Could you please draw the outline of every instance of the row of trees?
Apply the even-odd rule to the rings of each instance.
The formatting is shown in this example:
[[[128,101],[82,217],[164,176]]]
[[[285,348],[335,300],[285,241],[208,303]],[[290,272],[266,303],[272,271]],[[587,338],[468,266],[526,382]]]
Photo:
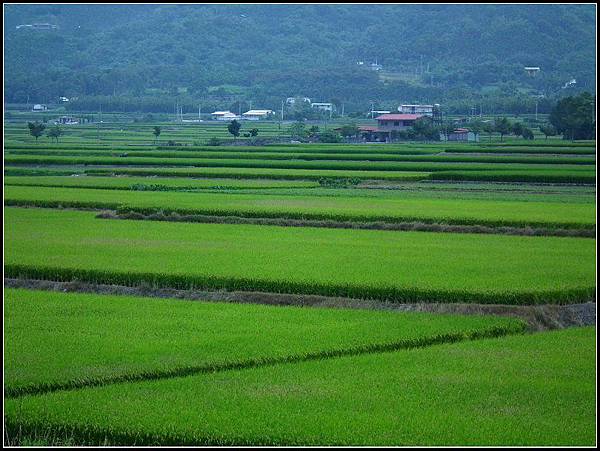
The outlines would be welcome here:
[[[38,138],[42,136],[44,131],[46,130],[46,125],[42,123],[38,122],[28,122],[28,127],[32,136],[35,137],[37,143]],[[51,139],[55,139],[58,144],[59,137],[63,135],[63,132],[58,125],[56,125],[48,130],[46,135]]]

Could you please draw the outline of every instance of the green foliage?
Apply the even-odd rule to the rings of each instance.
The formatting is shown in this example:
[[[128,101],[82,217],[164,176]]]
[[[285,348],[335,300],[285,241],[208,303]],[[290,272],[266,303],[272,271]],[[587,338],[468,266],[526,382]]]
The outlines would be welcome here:
[[[156,5],[13,5],[6,13],[5,86],[6,102],[25,103],[28,95],[34,99],[78,96],[66,107],[73,110],[102,111],[172,112],[175,94],[180,100],[189,99],[185,111],[194,111],[200,99],[212,96],[205,108],[227,108],[235,99],[278,110],[282,97],[299,94],[315,100],[343,99],[347,112],[366,112],[372,100],[399,102],[408,98],[423,102],[434,99],[444,105],[444,111],[462,114],[481,101],[492,111],[533,112],[534,101],[520,90],[532,89],[549,94],[557,91],[569,77],[576,77],[578,86],[592,90],[595,83],[595,8],[591,5],[479,5],[476,9],[466,5],[264,5],[245,5],[243,18],[234,5],[178,5],[171,9]],[[374,56],[376,48],[385,49],[384,70],[388,77],[356,65],[357,48]],[[14,28],[19,24],[50,21],[60,24],[60,31],[30,32]],[[428,31],[420,34],[418,43],[396,39],[408,35],[425,16]],[[536,61],[543,69],[534,79],[522,71],[526,61]],[[298,118],[286,110],[286,118],[297,119],[321,114],[317,111],[305,109]],[[549,112],[553,100],[541,100],[539,112]],[[245,30],[222,37],[222,30]],[[422,69],[420,74],[406,74],[412,67]],[[344,30],[344,37],[340,39],[332,30]],[[440,51],[438,43],[445,42],[445,51]]]
[[[594,139],[596,130],[595,117],[595,97],[588,92],[584,92],[577,96],[569,97],[560,100],[551,113],[549,119],[559,134],[563,134],[563,137],[573,140],[578,139]]]
[[[49,130],[48,129],[47,136],[50,137],[52,139],[56,139],[57,144],[59,139],[59,138],[63,133],[63,132],[58,125],[56,125]]]
[[[38,138],[43,135],[42,134],[46,127],[44,124],[36,121],[37,122],[31,123],[33,122],[28,122],[28,126],[31,136],[35,137],[37,143]]]
[[[502,118],[496,118],[494,122],[494,131],[500,134],[501,139],[501,143],[502,141],[504,136],[512,132],[512,127],[509,120],[505,117],[500,117]]]
[[[318,134],[319,141],[323,143],[338,143],[342,142],[342,138],[340,134],[333,130],[326,130]]]
[[[158,139],[161,133],[161,127],[159,126],[154,126],[153,129],[153,133],[156,139]]]
[[[359,133],[359,129],[357,125],[354,123],[344,124],[340,129],[340,134],[344,137],[346,138],[357,137]]]
[[[292,138],[294,139],[298,139],[299,140],[305,138],[307,135],[306,127],[304,123],[300,121],[298,121],[289,126],[289,127],[288,131]]]
[[[511,133],[517,136],[521,136],[523,134],[524,128],[523,124],[520,122],[514,122],[511,126]]]
[[[532,140],[534,139],[534,135],[532,130],[526,127],[525,127],[521,130],[521,134],[524,139],[528,140]]]
[[[545,135],[546,141],[548,137],[549,136],[555,136],[557,133],[556,129],[550,124],[545,124],[539,127],[541,132]]]
[[[214,137],[212,137],[208,140],[207,145],[210,146],[219,146],[222,144],[222,140],[218,138]]]
[[[227,127],[228,131],[234,138],[234,139],[238,137],[240,133],[241,125],[237,120],[234,120],[229,123]]]
[[[412,129],[417,140],[438,141],[440,140],[440,132],[438,128],[434,126],[431,120],[427,118],[421,118],[416,120]]]

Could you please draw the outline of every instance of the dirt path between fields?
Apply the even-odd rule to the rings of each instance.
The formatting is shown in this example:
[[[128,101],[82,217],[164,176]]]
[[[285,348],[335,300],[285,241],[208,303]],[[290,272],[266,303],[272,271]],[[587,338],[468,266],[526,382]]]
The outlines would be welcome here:
[[[158,289],[144,286],[134,287],[115,285],[92,284],[83,282],[60,282],[25,279],[16,279],[4,278],[4,286],[10,288],[23,288],[56,291],[156,297],[198,301],[219,302],[250,303],[272,305],[287,305],[307,307],[348,308],[378,310],[465,314],[489,314],[522,318],[527,322],[531,331],[538,331],[596,324],[596,302],[565,305],[533,305],[523,306],[480,304],[434,303],[403,304],[378,301],[326,296],[237,291],[217,291],[181,290],[164,288]]]

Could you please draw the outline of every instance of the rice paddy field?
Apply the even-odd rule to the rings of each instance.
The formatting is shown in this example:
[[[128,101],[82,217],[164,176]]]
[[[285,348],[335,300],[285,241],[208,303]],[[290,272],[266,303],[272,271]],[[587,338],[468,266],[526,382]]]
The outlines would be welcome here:
[[[4,127],[4,443],[15,446],[164,445],[592,446],[596,444],[596,325],[596,141],[572,142],[556,138],[527,140],[484,138],[478,143],[392,143],[293,144],[289,142],[288,124],[256,122],[260,137],[280,140],[272,144],[254,145],[243,137],[233,142],[223,123],[133,123],[124,115],[105,115],[107,123],[67,126],[58,143],[29,136],[24,115],[14,114]],[[593,310],[593,321],[548,321],[537,329],[523,312],[569,312]],[[163,127],[159,141],[151,134],[154,124]],[[223,145],[208,145],[210,137],[222,139]]]

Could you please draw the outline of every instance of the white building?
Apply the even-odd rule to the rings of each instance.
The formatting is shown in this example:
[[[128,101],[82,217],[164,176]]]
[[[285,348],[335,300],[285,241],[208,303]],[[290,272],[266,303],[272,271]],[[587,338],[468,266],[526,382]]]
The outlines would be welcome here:
[[[273,114],[274,114],[274,110],[250,110],[242,114],[244,120],[257,120],[264,119]]]
[[[211,114],[212,118],[216,120],[227,121],[229,120],[240,119],[240,116],[236,115],[236,114],[229,111],[216,111],[212,113]]]
[[[289,97],[286,99],[286,103],[290,105],[294,105],[296,101],[296,98],[294,97]],[[298,99],[299,99],[306,103],[311,103],[311,99],[307,97],[298,97]]]
[[[431,105],[404,104],[403,104],[398,107],[398,112],[405,114],[419,114],[430,117],[433,117],[434,113],[434,109],[439,106],[439,104]]]
[[[47,106],[42,104],[35,104],[32,109],[32,111],[36,112],[45,111],[47,110]]]
[[[219,111],[212,113],[213,119],[214,119],[221,121],[226,121],[239,120],[242,118],[241,117],[229,111]]]
[[[62,116],[53,122],[56,124],[68,125],[72,125],[79,124],[79,121],[75,118],[71,116]]]
[[[69,99],[67,97],[61,96],[60,98],[59,96],[59,101],[64,102],[69,102]]]
[[[313,102],[315,103],[311,103],[311,107],[314,108],[316,108],[322,111],[332,111],[333,109],[333,104],[331,103]]]

